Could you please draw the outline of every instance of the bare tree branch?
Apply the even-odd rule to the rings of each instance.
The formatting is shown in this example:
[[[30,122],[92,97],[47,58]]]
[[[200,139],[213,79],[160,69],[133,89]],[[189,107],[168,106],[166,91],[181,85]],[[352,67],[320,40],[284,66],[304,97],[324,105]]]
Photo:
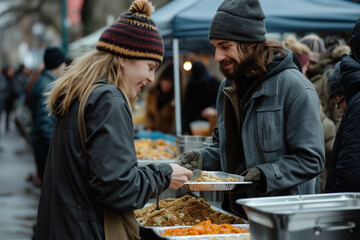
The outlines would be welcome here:
[[[26,16],[30,16],[34,14],[38,15],[41,20],[48,25],[53,26],[56,31],[60,32],[61,30],[56,21],[54,21],[52,17],[46,15],[43,10],[43,7],[46,2],[50,2],[52,0],[39,0],[37,4],[33,6],[31,6],[31,2],[27,1],[23,1],[20,5],[14,6],[11,7],[1,13],[0,14],[0,19],[8,14],[15,15],[16,17],[8,22],[8,23],[0,27],[0,30],[4,30],[8,28],[12,27],[16,25],[23,20]]]

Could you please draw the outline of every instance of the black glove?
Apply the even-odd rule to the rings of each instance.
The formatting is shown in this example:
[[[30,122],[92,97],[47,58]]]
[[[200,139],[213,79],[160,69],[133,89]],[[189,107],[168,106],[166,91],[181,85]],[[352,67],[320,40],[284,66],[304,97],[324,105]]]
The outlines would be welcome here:
[[[246,170],[239,175],[244,176],[244,181],[260,181],[262,176],[261,170],[259,168],[253,167],[255,168],[251,168]]]
[[[202,156],[200,152],[196,150],[192,150],[185,152],[181,155],[179,157],[176,162],[177,164],[190,170],[198,169],[202,169]]]
[[[255,167],[246,170],[239,175],[244,176],[244,181],[251,181],[253,182],[252,186],[261,192],[265,192],[266,190],[266,184],[265,177],[263,173],[260,168]]]

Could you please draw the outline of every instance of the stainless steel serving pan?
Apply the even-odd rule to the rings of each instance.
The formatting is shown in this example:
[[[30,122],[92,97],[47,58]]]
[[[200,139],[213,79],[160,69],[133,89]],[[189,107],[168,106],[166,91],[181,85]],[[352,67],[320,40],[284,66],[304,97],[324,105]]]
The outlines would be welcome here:
[[[253,198],[236,200],[236,202],[242,205],[250,222],[250,230],[252,234],[252,239],[261,240],[284,240],[325,239],[329,240],[334,239],[360,239],[360,193],[336,193],[332,194],[299,195],[293,196]]]

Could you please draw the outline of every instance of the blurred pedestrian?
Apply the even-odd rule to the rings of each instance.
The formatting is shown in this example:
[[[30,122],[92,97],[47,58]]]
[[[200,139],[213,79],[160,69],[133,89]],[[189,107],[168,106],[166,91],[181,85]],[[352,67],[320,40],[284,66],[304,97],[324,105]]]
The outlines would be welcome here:
[[[30,142],[31,120],[31,114],[30,110],[25,103],[26,94],[25,93],[26,87],[30,79],[32,73],[31,69],[27,68],[24,64],[21,64],[15,73],[13,81],[14,87],[17,97],[15,104],[14,122],[21,135],[28,141]]]
[[[150,16],[154,9],[153,5],[146,0],[134,0],[128,12],[121,14],[117,21],[104,30],[96,46],[96,50],[74,60],[61,77],[55,82],[47,100],[51,113],[56,115],[55,126],[48,156],[39,205],[36,233],[36,239],[107,239],[139,239],[139,229],[133,211],[144,206],[150,198],[154,197],[169,187],[175,189],[181,187],[188,178],[192,176],[192,172],[175,164],[154,164],[138,167],[134,142],[134,134],[131,110],[141,89],[149,83],[153,83],[155,71],[162,62],[164,50],[162,38]]]
[[[239,174],[244,176],[244,180],[253,182],[253,188],[241,192],[225,193],[222,208],[244,217],[245,213],[240,205],[236,204],[236,199],[250,197],[306,194],[315,193],[315,177],[322,171],[324,163],[324,151],[323,134],[319,114],[319,102],[315,89],[294,64],[292,52],[282,47],[282,43],[274,40],[266,39],[265,35],[266,31],[264,21],[265,15],[258,0],[225,0],[218,9],[210,25],[209,37],[215,49],[215,60],[219,63],[221,71],[226,78],[221,84],[218,94],[216,107],[217,111],[217,126],[213,133],[213,142],[212,146],[192,150],[181,155],[178,160],[183,166]]]
[[[19,96],[25,93],[25,90],[28,83],[30,79],[30,77],[32,73],[31,69],[27,68],[24,64],[21,64],[15,73],[13,81],[14,85],[14,89],[17,95],[18,96]]]
[[[339,61],[344,53],[350,53],[350,48],[346,45],[340,44],[340,41],[329,46],[329,50],[325,49],[324,41],[320,37],[314,34],[309,34],[298,41],[308,45],[313,52],[310,55],[310,64],[308,69],[306,72],[306,76],[313,84],[317,92],[320,103],[320,115],[324,133],[325,149],[325,166],[328,166],[331,157],[333,145],[335,140],[336,132],[341,120],[341,114],[336,108],[336,106],[329,96],[328,75],[337,61]],[[325,181],[324,173],[322,173],[321,179],[318,179],[317,189],[317,193],[324,192]]]
[[[51,137],[54,125],[54,116],[49,114],[49,108],[46,106],[44,93],[48,91],[51,83],[55,80],[65,67],[66,58],[64,52],[59,47],[53,46],[49,46],[45,49],[44,56],[44,69],[35,81],[30,93],[30,108],[32,117],[31,136],[30,136],[34,154],[37,171],[41,183],[43,178]]]
[[[175,120],[175,114],[174,91],[174,80],[173,63],[167,65],[165,69],[159,75],[158,79],[154,85],[150,87],[147,93],[145,104],[145,122],[144,120],[145,129],[149,131],[159,131],[165,133],[174,134]]]
[[[311,51],[310,54],[310,65],[309,67],[311,70],[311,66],[315,65],[322,57],[325,52],[326,52],[325,45],[323,41],[318,35],[314,34],[309,34],[299,39],[299,42],[308,46]]]
[[[7,82],[7,96],[4,103],[5,103],[5,109],[6,113],[5,126],[6,131],[9,131],[10,129],[10,125],[11,115],[13,110],[13,106],[17,96],[14,86],[13,82],[14,74],[14,69],[10,66],[6,65],[8,66],[4,66],[2,70],[3,75]]]
[[[338,131],[334,145],[333,152],[328,172],[328,176],[325,189],[326,192],[360,192],[360,153],[359,149],[360,141],[360,66],[360,17],[355,24],[351,37],[350,44],[352,50],[352,54],[343,56],[340,65],[340,70],[341,76],[340,81],[345,96],[337,104],[338,106],[342,105],[346,105]]]
[[[346,102],[344,94],[344,91],[340,81],[341,77],[340,66],[341,61],[337,62],[339,63],[336,63],[333,69],[329,74],[328,78],[329,84],[329,91],[330,97],[333,102],[337,107],[337,111],[338,110],[340,114],[343,114],[346,106]]]
[[[192,134],[190,127],[190,122],[198,120],[209,120],[205,117],[207,116],[205,112],[208,112],[208,108],[212,108],[215,109],[216,100],[218,89],[220,85],[220,80],[211,74],[206,67],[201,61],[195,61],[192,65],[190,76],[187,84],[184,102],[182,109],[182,130],[184,134]]]
[[[7,98],[9,90],[8,89],[8,82],[4,75],[3,74],[1,70],[0,72],[0,123],[1,125],[1,121],[2,113],[5,108],[5,101]],[[1,136],[1,126],[0,128],[0,138]]]
[[[294,57],[294,62],[298,67],[301,72],[305,75],[306,72],[309,64],[310,64],[310,55],[311,51],[309,47],[306,45],[297,41],[296,37],[293,35],[289,35],[284,41],[284,46],[292,51],[293,51],[295,58]],[[298,64],[296,60],[298,60],[300,64]]]

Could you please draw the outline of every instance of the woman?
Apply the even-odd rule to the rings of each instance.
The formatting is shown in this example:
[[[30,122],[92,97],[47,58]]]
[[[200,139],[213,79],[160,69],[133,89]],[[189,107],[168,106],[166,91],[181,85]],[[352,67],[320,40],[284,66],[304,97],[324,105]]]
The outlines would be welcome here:
[[[145,119],[145,126],[148,131],[154,131],[156,130],[165,133],[174,134],[175,116],[174,91],[173,70],[173,65],[169,63],[161,73],[156,84],[152,86],[149,90],[146,98]]]
[[[137,95],[144,86],[154,81],[154,72],[163,59],[163,41],[150,15],[155,9],[147,0],[135,0],[127,13],[123,13],[118,20],[104,31],[97,44],[97,50],[73,61],[63,74],[54,84],[47,101],[50,111],[55,114],[56,119],[44,176],[38,212],[36,239],[139,239],[139,230],[132,210],[144,207],[147,201],[168,188],[177,189],[192,175],[191,171],[174,164],[153,164],[142,167],[137,167],[136,155],[134,146],[132,118],[130,106],[134,105]],[[118,230],[117,235],[112,234]]]

